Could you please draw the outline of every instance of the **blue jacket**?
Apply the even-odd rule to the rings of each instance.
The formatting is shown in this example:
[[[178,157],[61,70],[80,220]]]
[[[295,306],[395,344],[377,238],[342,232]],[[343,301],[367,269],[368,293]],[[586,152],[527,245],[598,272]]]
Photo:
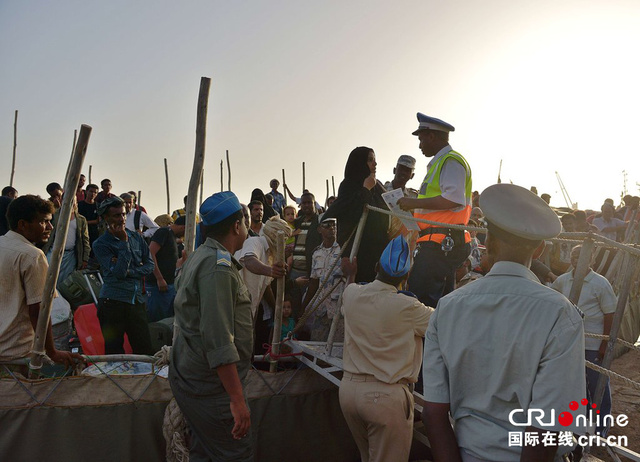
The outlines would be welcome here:
[[[108,232],[99,237],[93,244],[94,253],[100,265],[104,283],[100,291],[100,298],[106,298],[132,304],[145,302],[145,296],[142,292],[143,284],[142,277],[151,274],[154,268],[154,262],[150,255],[148,246],[144,240],[138,233],[127,230],[128,241],[122,241]]]

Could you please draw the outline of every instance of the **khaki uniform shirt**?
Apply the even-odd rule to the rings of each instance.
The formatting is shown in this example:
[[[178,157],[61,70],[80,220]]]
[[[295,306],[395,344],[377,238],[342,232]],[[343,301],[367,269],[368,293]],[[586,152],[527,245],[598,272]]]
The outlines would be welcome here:
[[[518,263],[499,261],[485,277],[454,291],[440,300],[426,332],[423,373],[425,401],[439,403],[450,403],[457,441],[461,449],[481,460],[501,461],[518,460],[522,447],[509,446],[509,432],[525,432],[525,426],[511,425],[508,414],[516,409],[541,409],[545,411],[545,422],[549,421],[551,410],[555,411],[555,424],[541,429],[552,431],[577,431],[575,426],[560,426],[557,419],[561,412],[569,411],[570,401],[580,402],[586,393],[583,324],[579,312],[564,296],[541,284],[530,270]],[[518,423],[527,418],[518,414]]]
[[[351,284],[344,289],[342,310],[345,324],[345,337],[343,357],[343,369],[349,373],[373,375],[379,381],[392,384],[404,380],[410,383],[415,383],[419,374],[423,338],[433,309],[422,304],[415,298],[398,292],[396,288],[377,279],[367,285]]]
[[[240,380],[244,382],[251,363],[253,344],[253,333],[250,295],[239,273],[241,266],[221,244],[210,238],[205,241],[187,260],[175,283],[177,290],[174,306],[176,326],[178,333],[172,349],[172,359],[170,367],[171,381],[184,391],[196,396],[208,396],[224,394],[225,390],[215,370],[219,366],[236,363]]]
[[[32,346],[35,334],[30,319],[28,305],[36,304],[41,302],[48,268],[48,264],[44,253],[20,234],[9,230],[6,235],[0,237],[0,360],[4,361],[28,356]]]

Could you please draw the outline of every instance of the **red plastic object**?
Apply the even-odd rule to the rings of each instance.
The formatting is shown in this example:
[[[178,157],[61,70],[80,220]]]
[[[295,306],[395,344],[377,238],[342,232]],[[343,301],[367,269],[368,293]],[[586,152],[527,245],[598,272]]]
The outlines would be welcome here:
[[[105,355],[104,340],[97,314],[97,309],[94,303],[79,306],[74,314],[74,321],[79,340],[82,346],[83,353],[86,355]],[[132,349],[129,343],[126,333],[124,339],[124,349],[126,354],[132,354]]]

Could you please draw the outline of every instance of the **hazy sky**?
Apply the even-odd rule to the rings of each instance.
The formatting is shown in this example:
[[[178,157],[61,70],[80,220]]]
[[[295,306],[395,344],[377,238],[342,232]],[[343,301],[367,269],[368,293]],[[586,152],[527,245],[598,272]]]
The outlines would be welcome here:
[[[607,196],[618,202],[623,186],[623,169],[628,174],[628,191],[637,195],[640,178],[637,135],[640,76],[640,1],[620,1],[375,1],[179,1],[0,1],[0,183],[9,184],[13,139],[14,110],[19,109],[17,163],[14,185],[21,193],[45,194],[46,183],[63,182],[75,130],[83,123],[93,126],[84,172],[92,165],[92,180],[111,178],[115,192],[143,190],[142,202],[153,216],[167,211],[163,157],[169,160],[172,210],[181,206],[192,169],[198,91],[201,76],[211,77],[205,171],[205,196],[220,190],[220,159],[230,150],[233,189],[244,203],[255,186],[267,192],[269,181],[286,169],[287,181],[297,196],[302,188],[302,161],[306,162],[306,184],[323,203],[326,179],[333,177],[338,188],[349,152],[359,144],[374,148],[378,162],[378,179],[389,180],[398,155],[410,154],[418,159],[415,177],[408,185],[419,188],[428,162],[419,152],[417,138],[412,136],[418,111],[444,119],[457,127],[450,139],[453,147],[467,157],[473,171],[474,189],[481,190],[495,182],[502,159],[502,179],[552,194],[552,205],[565,206],[555,173],[559,172],[573,202],[584,208],[598,208]]]

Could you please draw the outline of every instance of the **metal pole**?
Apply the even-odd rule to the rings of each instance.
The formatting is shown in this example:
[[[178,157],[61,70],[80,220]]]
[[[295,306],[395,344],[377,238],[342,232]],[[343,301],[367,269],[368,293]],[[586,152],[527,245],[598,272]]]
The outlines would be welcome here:
[[[74,192],[65,195],[62,204],[58,221],[56,225],[56,232],[51,259],[45,282],[44,291],[36,328],[33,350],[31,357],[29,376],[33,377],[42,365],[46,339],[49,328],[51,310],[61,263],[68,231],[70,217],[72,212],[73,204],[89,139],[92,129],[89,125],[82,125],[80,131],[79,138],[74,152],[71,158],[71,166],[65,180],[64,190]]]

